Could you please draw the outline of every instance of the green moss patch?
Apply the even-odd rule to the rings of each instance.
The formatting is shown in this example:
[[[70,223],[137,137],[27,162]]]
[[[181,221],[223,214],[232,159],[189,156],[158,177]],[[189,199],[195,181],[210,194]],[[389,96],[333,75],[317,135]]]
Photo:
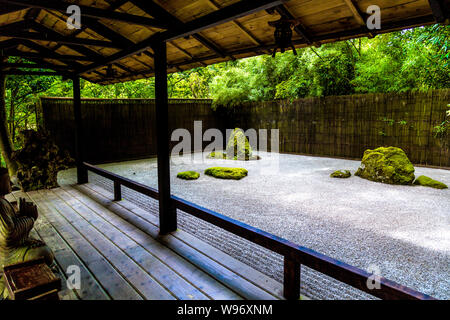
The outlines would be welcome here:
[[[195,180],[199,178],[200,176],[201,175],[197,172],[193,171],[187,171],[185,172],[181,172],[177,174],[177,177],[184,180]]]
[[[338,170],[329,175],[331,176],[329,177],[336,178],[350,178],[351,176],[351,172],[348,170]]]
[[[217,178],[224,179],[228,179],[239,180],[247,176],[248,175],[248,171],[246,169],[240,168],[217,167],[216,167],[212,167],[205,170],[205,174]]]
[[[447,189],[448,187],[447,185],[443,183],[426,176],[422,175],[421,174],[414,182],[414,184],[417,185],[434,188],[439,189]]]
[[[415,178],[414,173],[414,167],[403,150],[396,147],[381,147],[374,150],[365,150],[361,165],[355,174],[359,177],[373,181],[391,184],[406,185],[412,184]]]

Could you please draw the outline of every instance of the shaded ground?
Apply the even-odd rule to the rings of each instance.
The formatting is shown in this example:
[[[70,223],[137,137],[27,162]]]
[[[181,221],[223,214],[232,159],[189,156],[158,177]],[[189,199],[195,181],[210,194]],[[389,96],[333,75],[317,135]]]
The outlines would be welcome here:
[[[354,176],[349,179],[331,179],[328,174],[338,169],[349,169],[354,173],[359,165],[358,161],[291,155],[279,155],[278,159],[261,152],[262,160],[245,162],[237,161],[205,159],[193,164],[189,162],[190,156],[176,157],[172,166],[172,192],[176,195],[213,210],[361,268],[377,267],[385,277],[441,299],[450,299],[450,189],[440,190],[415,186],[395,186],[371,182]],[[276,255],[180,212],[180,227],[207,241],[278,280],[282,279],[282,259]],[[364,298],[365,296],[304,267],[302,271],[302,290],[314,298]],[[134,161],[103,165],[101,167],[153,187],[157,188],[156,169],[156,159]],[[249,176],[239,181],[218,180],[203,174],[204,169],[212,166],[245,167],[249,172]],[[450,185],[450,171],[416,167],[416,175],[426,175]],[[156,213],[155,201],[125,189],[123,196]],[[202,174],[199,180],[185,181],[176,178],[176,173],[187,170],[197,170]],[[90,175],[94,181],[111,190],[113,184],[95,175]],[[60,173],[60,182],[73,178],[74,170]]]

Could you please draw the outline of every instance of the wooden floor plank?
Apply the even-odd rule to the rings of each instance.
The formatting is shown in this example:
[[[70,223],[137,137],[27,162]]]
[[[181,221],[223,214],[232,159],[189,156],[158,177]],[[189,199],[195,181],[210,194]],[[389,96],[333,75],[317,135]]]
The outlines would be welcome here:
[[[61,268],[60,265],[56,265],[57,270],[58,270],[57,274],[61,280],[61,288],[58,294],[60,300],[79,300],[79,298],[75,292],[74,291],[74,290],[68,288],[67,283],[67,279],[64,272]],[[39,234],[36,229],[32,229],[30,233],[31,237],[38,240],[45,241]],[[52,268],[55,274],[57,272],[54,270],[55,267]]]
[[[55,189],[46,191],[40,191],[70,224],[81,233],[84,238],[101,253],[101,255],[111,263],[136,290],[147,299],[156,300],[171,300],[176,298],[128,256],[118,247],[101,233],[91,224],[87,220],[83,219],[77,211],[73,208],[64,203],[61,199],[56,196]],[[130,243],[131,246],[137,246]]]
[[[67,270],[58,260],[63,260],[62,257],[66,255],[66,248],[62,248],[65,242],[60,239],[56,240],[57,234],[54,229],[50,237],[47,237],[44,231],[52,228],[48,222],[45,218],[41,216],[35,223],[33,229],[31,230],[30,235],[32,238],[44,241],[52,250],[54,254],[57,267],[59,271],[59,275],[61,279],[62,288],[58,293],[60,300],[80,300],[79,296],[77,292],[67,287],[67,281],[66,274],[63,270]],[[29,197],[25,195],[21,192],[15,194],[12,193],[8,195],[7,200],[11,202],[14,201],[19,201],[19,197],[22,197],[30,201]]]
[[[210,245],[190,234],[180,230],[174,235],[180,239],[180,240],[194,248],[201,249],[200,251],[215,261],[223,265],[227,268],[245,278],[249,281],[259,286],[268,292],[275,295],[277,298],[282,299],[283,295],[283,288],[282,284],[232,257],[220,250]],[[157,226],[158,225],[158,221],[157,217],[143,209],[128,201],[122,199],[119,203],[145,220]],[[87,184],[85,186],[92,190],[100,193],[111,200],[112,194],[100,187],[94,184]]]
[[[162,243],[170,248],[222,283],[247,299],[280,299],[277,295],[270,292],[249,281],[244,277],[247,275],[241,275],[238,270],[236,272],[229,269],[217,261],[212,259],[178,238],[185,232],[177,231],[170,235],[159,238],[156,217],[152,216],[144,219],[135,213],[130,215],[130,208],[136,211],[143,210],[124,200],[116,203],[109,200],[111,196],[107,191],[92,184],[75,187],[80,190],[84,190],[87,194],[95,192],[104,198],[102,204],[114,212],[157,239]],[[150,218],[154,220],[149,222]]]
[[[106,210],[104,218],[118,227],[141,245],[160,259],[169,267],[196,287],[210,297],[214,299],[226,300],[235,299],[241,299],[243,298],[227,288],[180,256],[157,241],[144,232],[129,223],[124,224],[125,220],[111,211]],[[95,210],[104,211],[105,207],[93,198],[88,197],[83,193],[70,187],[63,187],[68,193],[82,201],[90,208]]]
[[[126,225],[130,224],[122,220],[117,226],[110,222],[115,218],[113,214],[103,207],[94,208],[85,204],[81,199],[74,196],[61,188],[53,192],[75,210],[101,233],[115,244],[152,276],[156,280],[179,299],[206,300],[210,298],[167,266],[155,255],[148,251],[121,230]]]
[[[40,212],[58,231],[70,246],[78,255],[89,270],[102,286],[111,298],[119,300],[142,300],[143,298],[112,266],[75,228],[62,217],[60,212],[55,209],[48,198],[42,196],[41,192],[29,192],[31,199],[38,205]]]

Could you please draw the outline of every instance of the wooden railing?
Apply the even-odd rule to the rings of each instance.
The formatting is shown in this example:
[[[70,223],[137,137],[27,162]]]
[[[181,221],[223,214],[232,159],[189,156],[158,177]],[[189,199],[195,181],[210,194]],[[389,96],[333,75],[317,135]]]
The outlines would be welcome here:
[[[175,196],[170,197],[176,208],[252,242],[272,251],[284,256],[284,287],[283,291],[285,299],[298,299],[300,295],[300,271],[302,266],[308,267],[376,297],[387,300],[436,300],[434,298],[382,277],[373,275],[363,270],[304,247],[295,244],[289,241],[228,217]],[[84,162],[86,169],[114,182],[114,200],[121,201],[121,185],[158,200],[158,191],[152,188]],[[376,281],[378,288],[371,289],[367,286],[368,281]]]

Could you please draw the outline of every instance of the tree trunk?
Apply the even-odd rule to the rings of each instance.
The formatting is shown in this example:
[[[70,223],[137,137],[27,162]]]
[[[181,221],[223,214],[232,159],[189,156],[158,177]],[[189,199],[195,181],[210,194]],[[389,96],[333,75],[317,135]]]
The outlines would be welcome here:
[[[18,166],[16,161],[12,160],[13,145],[10,138],[8,129],[7,125],[6,106],[5,96],[6,90],[6,75],[2,72],[1,65],[2,60],[0,63],[0,145],[1,153],[6,163],[10,176],[14,176],[16,174]]]

